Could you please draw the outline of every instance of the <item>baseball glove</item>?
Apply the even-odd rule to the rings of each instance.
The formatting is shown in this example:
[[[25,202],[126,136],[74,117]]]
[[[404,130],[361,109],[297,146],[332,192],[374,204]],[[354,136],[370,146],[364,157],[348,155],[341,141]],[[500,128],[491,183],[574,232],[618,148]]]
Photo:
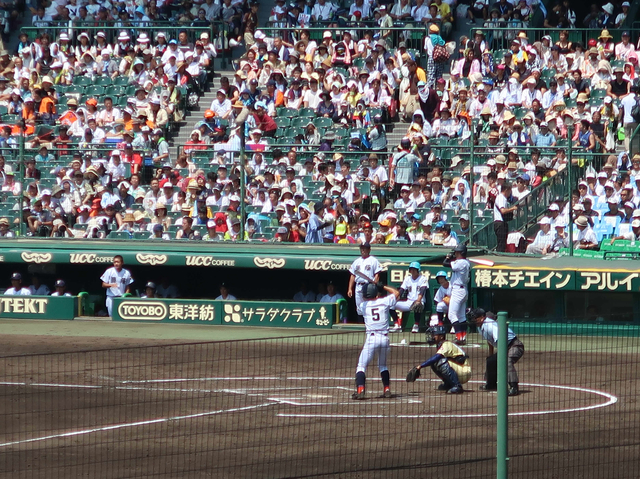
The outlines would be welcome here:
[[[443,298],[443,302],[447,305],[451,304],[450,303],[450,296],[446,296]]]
[[[424,307],[423,303],[419,301],[415,301],[412,305],[410,309],[414,312],[416,313],[420,313],[423,311]]]
[[[420,376],[420,371],[417,367],[413,367],[408,373],[406,379],[407,382],[415,382],[417,378],[421,377]]]

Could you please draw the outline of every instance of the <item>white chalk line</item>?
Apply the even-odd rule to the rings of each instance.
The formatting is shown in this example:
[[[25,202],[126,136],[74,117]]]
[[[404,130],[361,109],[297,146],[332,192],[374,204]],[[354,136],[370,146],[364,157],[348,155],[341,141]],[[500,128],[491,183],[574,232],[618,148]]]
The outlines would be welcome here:
[[[610,393],[593,389],[559,385],[550,385],[530,383],[520,383],[521,386],[532,387],[544,387],[554,389],[568,390],[597,395],[606,398],[606,402],[579,407],[554,410],[510,412],[508,416],[545,415],[587,411],[610,406],[618,402],[618,398]],[[325,418],[329,419],[342,418],[396,418],[400,419],[431,418],[481,418],[496,417],[495,413],[461,414],[407,414],[393,415],[371,414],[306,414],[278,413],[277,416],[282,417],[315,418]],[[468,381],[471,383],[483,383],[483,381]]]
[[[0,443],[0,448],[15,445],[30,443],[52,439],[70,437],[106,431],[152,424],[163,423],[173,421],[203,417],[228,413],[238,412],[270,406],[276,404],[272,402],[257,405],[221,410],[211,411],[186,415],[163,418],[111,425],[79,430],[22,440]]]
[[[421,348],[435,348],[435,345],[422,344],[418,344],[398,343],[390,343],[390,346],[397,347]],[[464,346],[464,348],[481,348],[482,346],[481,344],[473,343],[469,343]]]
[[[354,405],[363,404],[352,401],[336,403],[328,402],[300,403],[304,398],[288,398],[270,397],[265,399],[273,402],[257,405],[179,416],[119,424],[63,433],[4,443],[0,443],[0,447],[36,442],[51,439],[76,436],[91,433],[165,422],[255,409],[277,404],[285,404],[299,407],[314,406]],[[278,417],[343,419],[388,418],[406,419],[427,418],[482,418],[495,417],[497,414],[406,414],[394,415],[372,414],[322,414],[278,413]],[[527,383],[521,383],[521,386],[534,387],[545,387],[553,389],[569,390],[597,395],[606,398],[607,402],[580,407],[555,410],[511,412],[509,416],[544,415],[586,411],[610,406],[618,402],[617,396],[598,390],[570,386]],[[320,377],[294,376],[285,378],[277,377],[203,378],[179,378],[132,381],[124,381],[120,383],[152,383],[221,380],[249,381],[254,380],[273,380],[304,381],[308,380],[321,381],[351,381],[353,378],[339,377]],[[161,391],[166,390],[184,392],[222,392],[255,396],[264,396],[259,394],[249,394],[249,391],[264,391],[273,392],[277,390],[303,390],[308,388],[294,387],[273,387],[207,390],[199,389],[149,388],[130,386],[117,386],[121,389],[141,389],[147,391]],[[0,382],[1,385],[95,389],[103,389],[104,386],[94,385],[17,382]],[[387,399],[383,401],[366,401],[367,406],[381,404],[388,405],[392,402]],[[322,387],[319,389],[336,389],[351,390],[341,386]],[[409,398],[398,402],[419,403],[423,401]],[[401,378],[392,378],[391,381],[405,381]],[[484,381],[468,381],[472,383],[481,383]],[[427,381],[440,382],[436,378]]]

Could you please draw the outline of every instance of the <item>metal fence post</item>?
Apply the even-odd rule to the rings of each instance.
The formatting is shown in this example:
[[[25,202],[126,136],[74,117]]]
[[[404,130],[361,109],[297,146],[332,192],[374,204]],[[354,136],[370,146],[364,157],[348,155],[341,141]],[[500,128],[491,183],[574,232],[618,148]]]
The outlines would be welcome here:
[[[574,247],[573,246],[573,217],[571,204],[572,192],[572,142],[571,138],[569,138],[567,154],[567,158],[568,162],[567,167],[568,168],[567,175],[567,188],[568,192],[569,212],[569,223],[568,227],[569,239],[570,244],[569,247],[569,255],[573,256]]]
[[[246,168],[245,153],[245,122],[241,122],[238,130],[240,137],[240,176],[240,212],[239,210],[240,218],[240,241],[245,241],[245,229],[246,219],[245,215],[246,209],[245,201],[246,195],[246,173],[245,166]]]
[[[508,395],[507,372],[507,359],[508,339],[507,312],[498,312],[498,327],[497,388],[497,450],[496,454],[497,462],[496,470],[497,474],[497,479],[508,479]]]
[[[468,210],[469,212],[469,229],[468,242],[469,246],[473,246],[474,242],[473,234],[474,218],[475,214],[474,205],[474,188],[475,184],[474,169],[474,156],[475,150],[474,146],[475,140],[475,129],[477,124],[472,118],[471,123],[470,154],[470,174],[469,178],[470,180],[469,184],[470,190],[470,201]]]

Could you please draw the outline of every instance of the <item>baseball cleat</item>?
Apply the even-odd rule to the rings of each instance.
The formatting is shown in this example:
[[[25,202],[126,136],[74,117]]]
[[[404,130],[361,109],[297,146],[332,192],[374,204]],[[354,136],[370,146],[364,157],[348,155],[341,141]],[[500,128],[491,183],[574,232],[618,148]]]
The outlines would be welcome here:
[[[402,331],[402,327],[398,324],[395,324],[391,329],[390,327],[390,332],[398,332]]]
[[[391,392],[389,387],[385,387],[384,389],[383,396],[381,397],[386,398],[390,398],[392,397]]]
[[[508,396],[518,396],[519,394],[519,390],[517,385],[515,386],[513,386],[509,387],[508,394]]]
[[[460,386],[454,386],[454,387],[448,390],[447,393],[448,394],[461,394],[464,392],[462,387]]]
[[[419,333],[419,327],[418,325],[414,325],[411,331],[413,333]]]
[[[363,400],[365,397],[365,387],[363,386],[358,386],[357,391],[352,395],[352,399],[357,400]]]
[[[466,345],[466,339],[462,339],[462,340],[457,339],[453,341],[455,344],[460,346],[465,345]]]

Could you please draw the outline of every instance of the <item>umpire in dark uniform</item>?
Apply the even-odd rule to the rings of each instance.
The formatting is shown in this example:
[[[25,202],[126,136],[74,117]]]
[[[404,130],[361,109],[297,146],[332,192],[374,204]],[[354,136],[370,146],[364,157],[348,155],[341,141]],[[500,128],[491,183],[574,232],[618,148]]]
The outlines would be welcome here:
[[[497,355],[494,351],[498,343],[498,325],[495,319],[494,313],[486,312],[480,308],[476,308],[470,310],[467,314],[467,319],[470,323],[475,324],[483,339],[487,340],[489,347],[489,356],[486,361],[485,384],[480,387],[480,390],[489,391],[493,391],[497,389]],[[508,375],[507,379],[509,385],[508,396],[516,396],[519,394],[519,377],[514,365],[516,364],[524,354],[524,345],[517,337],[511,328],[508,328],[508,350],[507,354],[508,368]]]

